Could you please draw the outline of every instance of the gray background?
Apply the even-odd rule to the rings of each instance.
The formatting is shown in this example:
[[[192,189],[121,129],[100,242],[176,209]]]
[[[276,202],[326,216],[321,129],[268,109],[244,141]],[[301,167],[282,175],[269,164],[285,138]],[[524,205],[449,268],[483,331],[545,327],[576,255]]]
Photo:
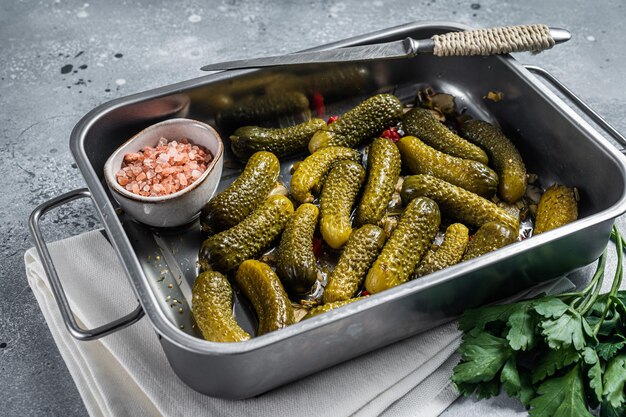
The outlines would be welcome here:
[[[540,55],[519,54],[520,62],[539,64],[553,73],[621,131],[626,132],[624,112],[626,53],[626,6],[622,0],[596,2],[535,0],[522,2],[417,0],[398,0],[393,2],[352,0],[299,2],[295,1],[173,1],[155,0],[93,2],[60,0],[38,1],[4,1],[0,6],[0,174],[2,189],[0,196],[0,388],[2,415],[46,415],[81,416],[87,414],[68,372],[52,340],[24,275],[23,253],[31,244],[26,224],[28,214],[38,204],[58,194],[85,185],[69,153],[68,138],[73,125],[90,109],[111,99],[201,75],[198,68],[207,63],[250,56],[285,53],[416,20],[451,20],[478,27],[526,23],[544,23],[569,29],[575,34],[571,41]],[[49,240],[97,227],[98,220],[88,205],[79,203],[48,220]],[[492,411],[502,415],[524,414],[523,409],[503,397],[491,401]],[[444,415],[480,414],[481,409],[470,400],[459,400]]]

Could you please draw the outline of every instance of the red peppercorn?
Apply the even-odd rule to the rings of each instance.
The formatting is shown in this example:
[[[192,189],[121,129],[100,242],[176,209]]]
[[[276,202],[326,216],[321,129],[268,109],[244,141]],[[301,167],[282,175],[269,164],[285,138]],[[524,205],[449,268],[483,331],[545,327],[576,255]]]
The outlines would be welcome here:
[[[327,122],[327,125],[329,125],[338,120],[339,118],[339,116],[335,115],[330,117],[329,118]]]
[[[370,295],[368,291],[364,290],[361,292],[361,296],[366,296]]]
[[[395,143],[399,140],[401,136],[400,135],[397,128],[395,127],[391,127],[391,128],[384,130],[381,135],[382,138],[386,138],[391,140]]]

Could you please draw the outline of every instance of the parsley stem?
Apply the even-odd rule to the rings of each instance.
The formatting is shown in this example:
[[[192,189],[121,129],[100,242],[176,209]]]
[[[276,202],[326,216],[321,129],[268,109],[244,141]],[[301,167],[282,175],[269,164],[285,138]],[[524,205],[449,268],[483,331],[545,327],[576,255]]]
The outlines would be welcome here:
[[[608,249],[605,249],[600,258],[597,269],[592,279],[587,287],[583,292],[587,294],[585,300],[580,307],[580,314],[585,315],[594,304],[601,290],[605,275],[605,270],[606,262],[608,255]],[[586,293],[593,288],[593,292]]]
[[[623,245],[624,241],[616,226],[614,226],[613,229],[612,237],[615,241],[618,261],[614,280],[611,289],[609,293],[611,297],[614,297],[618,292],[622,282],[623,274],[623,251],[624,247]]]
[[[611,236],[611,238],[615,240],[617,255],[617,265],[614,279],[609,293],[607,299],[606,304],[599,321],[595,326],[593,330],[594,335],[597,335],[609,311],[613,305],[615,296],[620,288],[623,276],[623,267],[622,263],[623,257],[623,239],[616,226],[614,224]]]
[[[581,291],[575,292],[563,293],[556,296],[561,298],[576,297],[567,304],[572,305],[588,295],[596,286],[597,288],[598,281],[600,288],[604,279],[604,274],[607,256],[608,256],[608,248],[604,250],[604,251],[599,259],[598,265],[593,277],[585,288]]]

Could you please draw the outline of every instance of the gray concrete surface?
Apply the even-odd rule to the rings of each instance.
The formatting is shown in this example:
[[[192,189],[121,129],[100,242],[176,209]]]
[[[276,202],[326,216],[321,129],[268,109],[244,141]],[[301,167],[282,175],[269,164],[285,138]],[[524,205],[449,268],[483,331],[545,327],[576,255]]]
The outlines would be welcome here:
[[[570,42],[541,55],[520,54],[521,62],[539,64],[555,74],[622,132],[626,132],[624,113],[626,52],[626,4],[621,0],[599,2],[530,0],[525,2],[484,0],[453,1],[433,0],[397,0],[393,2],[364,0],[322,1],[211,1],[187,0],[179,2],[156,0],[93,2],[71,0],[23,1],[6,0],[0,3],[0,175],[2,186],[0,199],[0,414],[10,416],[84,416],[86,411],[45,324],[25,278],[22,255],[31,244],[27,229],[27,216],[36,205],[60,193],[84,185],[68,149],[68,136],[76,121],[94,106],[114,98],[201,75],[198,69],[204,63],[256,55],[285,53],[415,20],[451,20],[479,27],[508,24],[543,22],[573,30],[574,36]],[[78,203],[47,221],[49,240],[97,227],[98,220],[87,204]],[[459,400],[446,415],[469,415],[477,410],[471,400]],[[512,402],[500,397],[492,403],[506,415],[523,412]]]

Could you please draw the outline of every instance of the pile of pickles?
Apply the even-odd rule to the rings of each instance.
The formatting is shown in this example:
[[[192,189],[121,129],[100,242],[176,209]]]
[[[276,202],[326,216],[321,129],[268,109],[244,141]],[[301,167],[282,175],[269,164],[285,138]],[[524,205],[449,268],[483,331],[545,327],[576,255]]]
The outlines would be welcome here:
[[[193,287],[193,314],[204,339],[219,342],[243,341],[252,337],[238,325],[233,314],[233,282],[254,307],[258,320],[258,336],[324,312],[506,246],[518,240],[522,217],[534,218],[534,235],[574,222],[578,215],[576,190],[556,183],[546,190],[531,210],[520,210],[528,201],[528,179],[525,165],[516,147],[497,127],[484,121],[458,117],[448,109],[440,110],[432,101],[408,108],[393,94],[376,94],[328,124],[319,118],[282,129],[248,126],[237,129],[230,139],[235,156],[247,162],[244,171],[231,185],[208,202],[201,213],[201,226],[208,236],[199,251],[201,271]],[[295,166],[289,187],[277,187],[281,158],[306,152],[310,154]],[[324,270],[320,257],[323,252],[333,252],[337,259],[331,270]],[[390,139],[385,133],[391,128],[400,133]],[[324,290],[313,302],[306,295]]]

